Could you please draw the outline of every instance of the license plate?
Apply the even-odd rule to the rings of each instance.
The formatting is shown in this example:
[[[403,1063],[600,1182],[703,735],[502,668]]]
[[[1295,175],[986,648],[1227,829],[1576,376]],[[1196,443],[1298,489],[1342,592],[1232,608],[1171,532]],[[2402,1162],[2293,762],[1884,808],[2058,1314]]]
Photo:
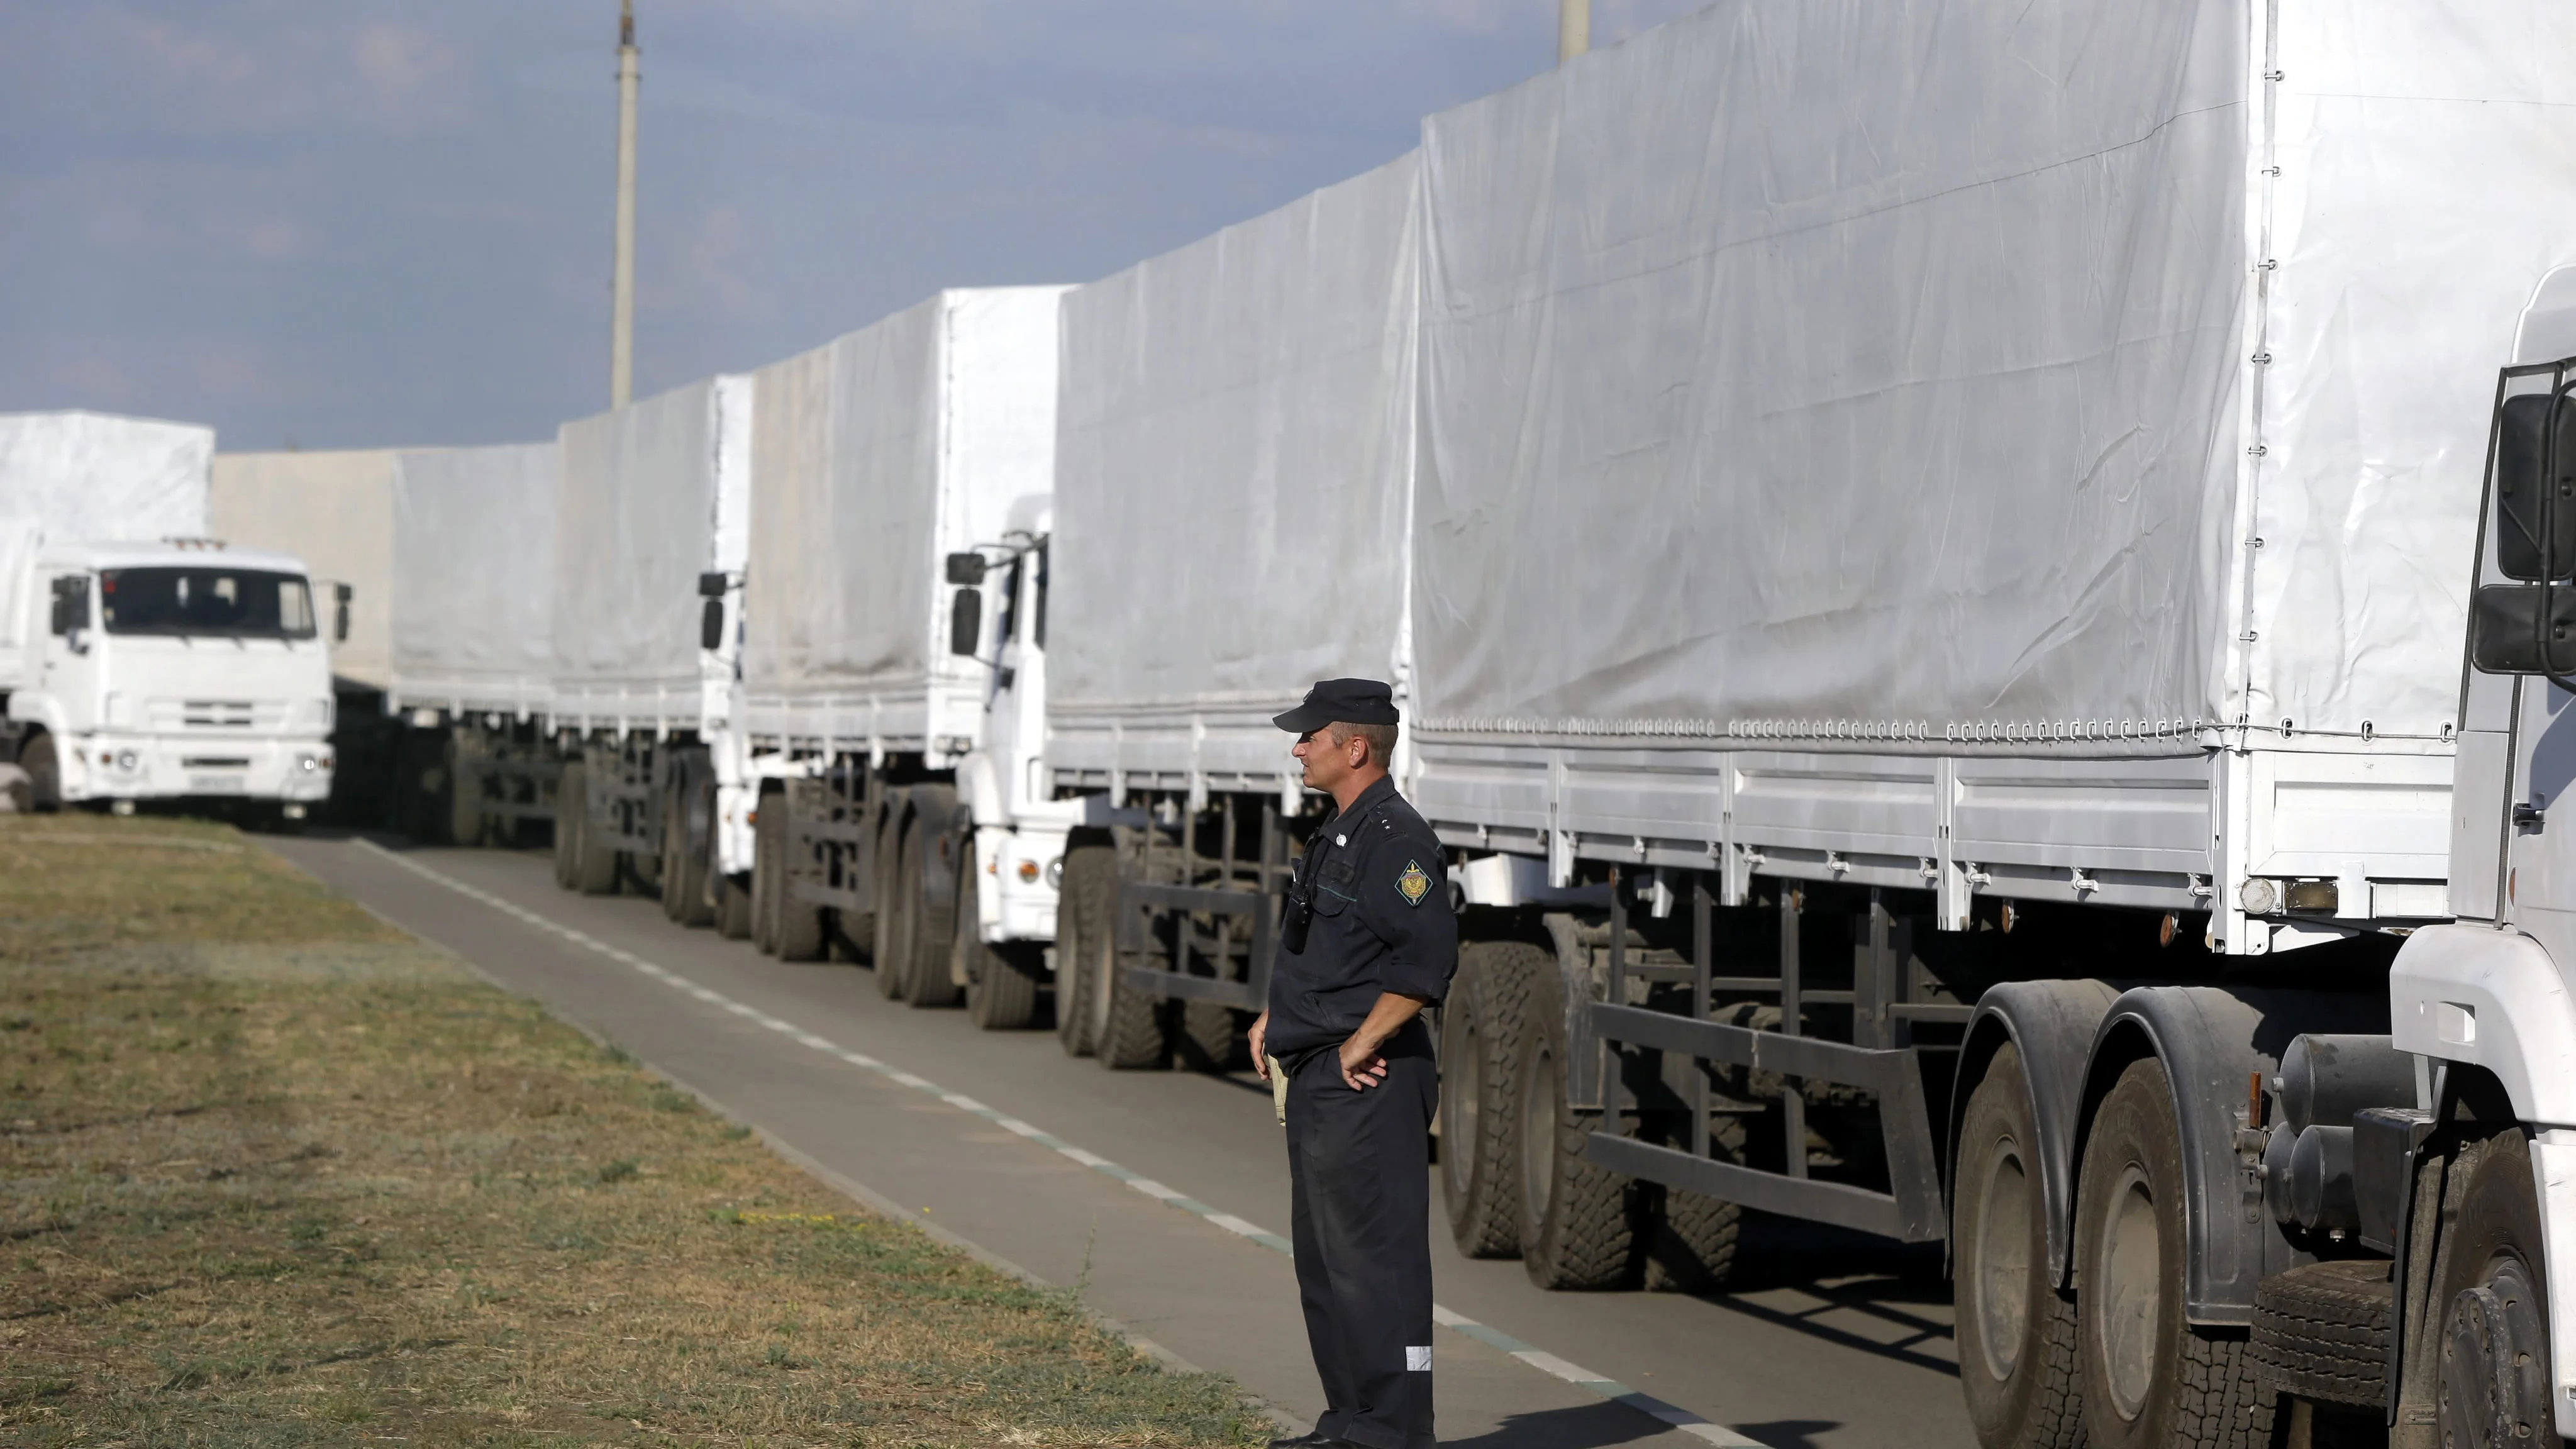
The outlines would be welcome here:
[[[238,774],[193,774],[188,777],[191,791],[211,793],[235,793],[246,789],[246,776]]]

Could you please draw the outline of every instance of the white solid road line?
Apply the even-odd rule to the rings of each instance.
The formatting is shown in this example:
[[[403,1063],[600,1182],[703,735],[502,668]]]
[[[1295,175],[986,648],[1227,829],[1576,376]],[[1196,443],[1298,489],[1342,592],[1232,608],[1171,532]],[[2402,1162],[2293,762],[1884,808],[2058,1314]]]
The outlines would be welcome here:
[[[711,1006],[736,1015],[823,1054],[939,1100],[1121,1182],[1140,1193],[1271,1250],[1288,1254],[1292,1247],[1286,1239],[1125,1168],[968,1097],[858,1052],[847,1050],[799,1026],[714,991],[664,967],[360,837],[356,843],[396,865],[466,897],[617,962]],[[1497,1349],[1519,1361],[1604,1399],[1631,1407],[1677,1430],[1711,1444],[1763,1449],[1759,1442],[1679,1407],[1664,1402],[1435,1304],[1435,1321]]]

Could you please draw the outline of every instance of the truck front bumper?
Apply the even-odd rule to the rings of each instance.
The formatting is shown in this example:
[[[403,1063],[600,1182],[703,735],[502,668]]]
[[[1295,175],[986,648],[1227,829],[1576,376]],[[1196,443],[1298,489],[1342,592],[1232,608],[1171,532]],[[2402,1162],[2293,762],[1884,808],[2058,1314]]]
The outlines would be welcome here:
[[[194,797],[241,798],[301,803],[322,801],[329,795],[336,758],[330,742],[319,737],[214,739],[116,731],[62,738],[57,748],[64,796],[68,801],[171,799]]]

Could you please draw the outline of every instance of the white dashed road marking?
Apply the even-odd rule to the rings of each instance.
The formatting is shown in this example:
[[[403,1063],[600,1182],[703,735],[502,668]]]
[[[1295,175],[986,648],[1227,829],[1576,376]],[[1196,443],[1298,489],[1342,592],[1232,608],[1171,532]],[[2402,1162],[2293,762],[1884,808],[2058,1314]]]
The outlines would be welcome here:
[[[704,1002],[746,1019],[802,1045],[981,1118],[1148,1196],[1276,1252],[1291,1253],[1289,1240],[1208,1205],[968,1097],[855,1051],[844,1049],[796,1025],[718,993],[679,974],[362,838],[357,843],[400,867],[531,926],[574,943]],[[1689,1411],[1664,1402],[1435,1304],[1434,1320],[1599,1398],[1631,1407],[1683,1433],[1712,1444],[1760,1449],[1759,1443]]]

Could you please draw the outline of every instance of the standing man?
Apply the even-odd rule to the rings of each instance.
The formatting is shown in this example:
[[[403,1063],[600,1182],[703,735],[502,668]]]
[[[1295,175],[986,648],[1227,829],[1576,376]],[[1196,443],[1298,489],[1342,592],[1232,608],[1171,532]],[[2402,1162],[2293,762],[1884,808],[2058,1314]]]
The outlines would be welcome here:
[[[1428,1128],[1438,1099],[1432,1038],[1418,1013],[1443,999],[1457,960],[1457,931],[1440,847],[1431,829],[1394,788],[1386,770],[1400,723],[1388,684],[1343,678],[1316,683],[1301,705],[1273,720],[1295,736],[1305,786],[1331,795],[1338,811],[1308,842],[1288,897],[1266,1008],[1249,1030],[1251,1053],[1262,1076],[1286,1074],[1285,1123],[1293,1189],[1292,1237],[1302,1308],[1328,1407],[1312,1434],[1273,1447],[1365,1446],[1369,1449],[1433,1449]]]

